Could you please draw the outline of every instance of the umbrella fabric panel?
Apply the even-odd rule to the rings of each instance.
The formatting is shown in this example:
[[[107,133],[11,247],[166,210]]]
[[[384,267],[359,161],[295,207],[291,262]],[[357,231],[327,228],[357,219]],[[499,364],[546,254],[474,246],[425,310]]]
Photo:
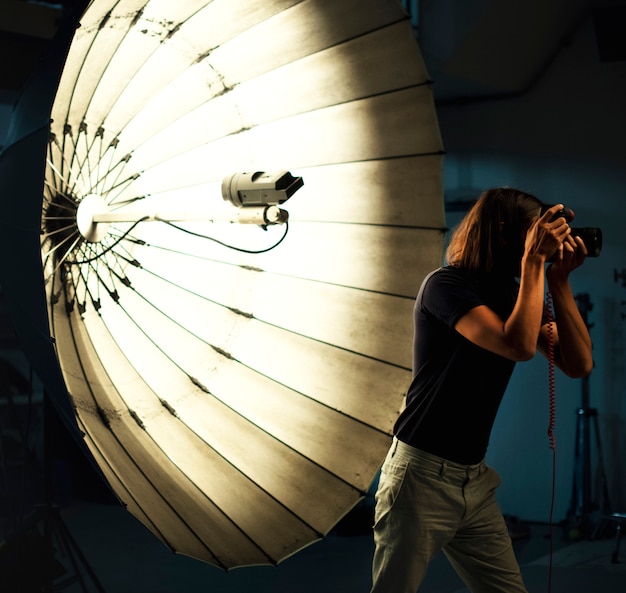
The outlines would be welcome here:
[[[212,204],[219,208],[221,204],[218,181],[228,170],[281,169],[280,164],[293,163],[292,168],[297,175],[298,168],[357,161],[369,161],[386,157],[404,157],[410,155],[429,154],[437,137],[425,138],[405,133],[407,126],[420,128],[416,96],[430,92],[420,88],[402,92],[393,100],[388,95],[325,109],[255,128],[244,134],[226,136],[162,162],[163,156],[159,150],[150,151],[149,158],[160,160],[153,166],[143,157],[140,150],[131,155],[109,148],[105,162],[111,161],[111,170],[93,167],[91,175],[83,169],[72,175],[74,184],[84,193],[89,193],[93,185],[106,195],[110,191],[116,203],[187,187],[197,186],[207,205]],[[84,142],[66,142],[66,147],[95,146],[100,153],[106,144],[99,138],[85,138]],[[53,155],[52,162],[70,163],[69,157],[63,158]],[[373,129],[369,123],[372,113],[377,113],[377,126]],[[214,182],[213,193],[203,190],[202,184]],[[398,200],[414,198],[414,194],[398,195]],[[264,155],[253,159],[252,154]],[[405,137],[402,143],[396,139]]]
[[[388,307],[381,318],[387,313],[393,316],[394,307],[403,305],[395,303],[393,296],[413,300],[417,293],[424,267],[441,257],[444,236],[440,229],[415,229],[403,227],[392,228],[372,225],[300,224],[296,227],[295,221],[285,242],[290,251],[281,257],[276,250],[260,255],[256,260],[258,265],[268,272],[278,272],[279,266],[283,274],[322,283],[354,288],[354,292],[346,289],[346,299],[353,299],[355,305],[359,299],[375,298],[363,292],[373,292],[389,296],[388,302],[381,298],[378,302]],[[391,259],[395,260],[393,268],[385,264]],[[405,275],[397,275],[397,268],[405,270]],[[388,323],[388,319],[379,319],[379,323]],[[392,356],[390,360],[402,364]]]
[[[424,155],[383,160],[346,163],[297,169],[305,181],[304,186],[288,204],[291,222],[323,222],[331,219],[336,223],[369,224],[438,229],[443,233],[444,210],[443,202],[439,200],[442,180],[442,154]]]
[[[442,155],[431,155],[346,163],[298,169],[294,173],[302,176],[306,183],[286,206],[289,210],[291,226],[309,222],[358,225],[369,224],[389,228],[389,236],[397,226],[436,231],[444,235],[443,225],[444,218],[443,203],[439,200],[442,177]],[[149,211],[159,212],[200,210],[209,213],[221,205],[221,180],[189,186],[183,176],[167,177],[168,188],[159,188],[142,197],[131,188],[122,192],[129,199],[134,199],[134,203],[126,207],[130,212],[144,207]],[[158,226],[142,229],[142,239],[150,241],[152,247],[169,249],[162,239],[170,235],[176,245],[180,245],[180,233]],[[260,233],[255,229],[238,228],[233,229],[231,224],[223,238],[236,233],[231,243],[237,244],[238,236],[250,235],[249,245],[271,245],[274,241],[271,232]],[[201,226],[199,222],[185,225],[191,230],[219,236],[223,229],[218,225]],[[195,239],[197,246],[204,245],[201,253],[208,253],[208,242]],[[230,253],[223,249],[216,252],[226,258]],[[194,257],[200,259],[203,254],[195,252]],[[129,226],[119,225],[121,232]],[[221,211],[230,210],[225,204]],[[117,198],[116,203],[123,199]]]
[[[379,447],[385,448],[391,440],[388,436],[355,420],[337,413],[305,397],[293,397],[294,393],[269,382],[258,383],[256,373],[231,364],[223,366],[212,380],[212,391],[236,410],[245,410],[246,417],[259,426],[268,427],[274,436],[364,492],[370,485],[376,470],[367,469],[376,466],[379,459]],[[257,396],[249,400],[246,395],[252,391]]]

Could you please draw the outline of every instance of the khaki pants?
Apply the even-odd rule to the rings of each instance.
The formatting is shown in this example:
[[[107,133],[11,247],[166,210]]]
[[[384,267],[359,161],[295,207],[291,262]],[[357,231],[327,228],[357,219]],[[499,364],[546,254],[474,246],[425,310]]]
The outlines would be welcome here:
[[[374,583],[370,593],[416,593],[432,558],[442,550],[458,574],[473,593],[526,593],[507,528],[496,500],[495,491],[500,483],[499,474],[483,463],[469,466],[453,463],[421,451],[395,439],[383,465],[376,497],[374,539],[376,544],[372,570]]]

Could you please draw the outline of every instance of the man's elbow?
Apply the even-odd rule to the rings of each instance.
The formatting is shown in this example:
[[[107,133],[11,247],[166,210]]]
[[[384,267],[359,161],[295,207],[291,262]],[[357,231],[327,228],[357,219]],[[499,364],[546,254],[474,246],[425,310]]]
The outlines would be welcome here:
[[[537,343],[535,340],[531,341],[527,339],[520,339],[511,344],[512,358],[518,362],[524,362],[533,359],[537,351]]]
[[[593,369],[593,361],[588,362],[572,368],[566,368],[565,373],[568,377],[576,379],[581,379],[589,376]]]
[[[573,360],[569,359],[569,360],[562,356],[560,351],[557,351],[557,360],[556,358],[557,366],[563,371],[565,375],[571,378],[578,379],[584,378],[590,375],[594,367],[594,362],[591,355],[581,357]]]
[[[510,359],[516,362],[525,362],[533,359],[536,353],[536,348],[531,348],[520,346],[518,346],[512,350],[509,356]]]

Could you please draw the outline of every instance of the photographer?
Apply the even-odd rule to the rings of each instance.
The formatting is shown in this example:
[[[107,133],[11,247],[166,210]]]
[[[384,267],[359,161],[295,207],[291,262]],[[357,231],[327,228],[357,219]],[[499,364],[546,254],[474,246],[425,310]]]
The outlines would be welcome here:
[[[588,252],[581,237],[573,237],[566,219],[558,215],[563,205],[550,206],[541,216],[543,203],[535,197],[511,188],[494,188],[483,193],[454,232],[447,253],[448,264],[428,275],[421,286],[414,308],[415,329],[413,375],[405,406],[396,423],[394,440],[383,465],[376,497],[372,593],[416,593],[431,560],[441,549],[472,593],[526,593],[507,528],[494,493],[501,479],[484,461],[493,422],[516,362],[531,359],[538,348],[546,357],[552,345],[555,365],[570,377],[585,377],[592,369],[591,339],[571,292],[568,275],[583,263]],[[544,303],[545,281],[554,301],[555,323],[549,320]]]

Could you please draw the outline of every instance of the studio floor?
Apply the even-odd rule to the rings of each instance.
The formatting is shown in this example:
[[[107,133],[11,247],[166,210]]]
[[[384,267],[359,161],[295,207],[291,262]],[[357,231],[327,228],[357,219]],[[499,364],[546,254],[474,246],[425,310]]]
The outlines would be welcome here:
[[[58,576],[51,591],[115,593],[368,593],[370,584],[370,570],[373,542],[364,517],[352,516],[352,523],[347,523],[323,540],[313,544],[275,567],[270,566],[239,568],[227,573],[196,560],[173,553],[117,503],[72,500],[54,509],[70,533],[62,539],[66,545],[73,539],[79,554],[84,555],[84,560],[76,559],[84,582],[79,581],[66,553],[57,546]],[[549,526],[529,524],[528,535],[513,540],[529,593],[623,593],[626,589],[626,544],[620,550],[620,563],[613,563],[611,557],[617,539],[607,533],[604,537],[582,539],[576,542],[566,539],[558,526],[553,527],[551,541]],[[443,556],[437,556],[419,593],[466,593],[466,589]],[[3,593],[32,593],[26,585],[15,582],[0,588]],[[29,564],[35,572],[39,561],[30,551],[19,561]]]

